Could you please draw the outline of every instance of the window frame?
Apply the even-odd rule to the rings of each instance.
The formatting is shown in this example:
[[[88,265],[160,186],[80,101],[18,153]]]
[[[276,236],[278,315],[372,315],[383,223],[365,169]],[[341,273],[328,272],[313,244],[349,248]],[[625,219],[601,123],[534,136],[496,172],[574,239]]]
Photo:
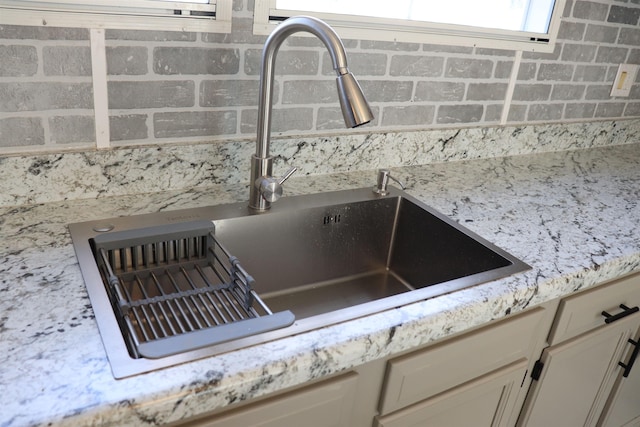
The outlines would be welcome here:
[[[232,0],[211,0],[207,3],[201,2],[145,0],[0,0],[0,24],[101,29],[165,30],[172,31],[216,32],[227,33],[231,31]]]
[[[413,21],[408,20],[310,12],[295,10],[275,9],[276,0],[255,0],[253,32],[257,35],[269,35],[280,21],[294,15],[309,15],[324,20],[332,26],[341,37],[351,39],[451,45],[542,52],[553,52],[566,0],[557,0],[554,5],[547,34],[520,31],[502,30],[458,25]]]

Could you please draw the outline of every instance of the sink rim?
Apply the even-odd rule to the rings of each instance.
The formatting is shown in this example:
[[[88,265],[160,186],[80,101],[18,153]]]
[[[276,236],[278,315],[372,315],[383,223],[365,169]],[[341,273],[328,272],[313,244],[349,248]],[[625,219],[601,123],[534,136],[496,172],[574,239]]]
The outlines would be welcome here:
[[[389,195],[381,196],[373,193],[370,188],[363,188],[287,197],[274,204],[270,211],[258,213],[248,208],[246,202],[209,206],[98,220],[69,224],[69,228],[78,260],[113,375],[117,379],[123,378],[227,352],[329,326],[414,303],[506,277],[531,269],[529,265],[453,220],[400,189],[390,186]],[[294,324],[288,327],[158,359],[131,358],[94,259],[89,240],[97,235],[104,234],[101,230],[120,231],[152,226],[200,220],[218,220],[257,215],[267,215],[271,213],[335,205],[339,204],[398,197],[404,198],[508,260],[510,265],[443,282],[376,300],[296,320]]]

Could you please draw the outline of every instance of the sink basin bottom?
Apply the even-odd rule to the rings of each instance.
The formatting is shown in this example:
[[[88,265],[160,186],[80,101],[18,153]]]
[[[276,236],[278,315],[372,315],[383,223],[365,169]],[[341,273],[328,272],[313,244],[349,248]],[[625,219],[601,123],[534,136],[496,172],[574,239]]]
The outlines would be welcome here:
[[[274,311],[291,310],[298,319],[305,318],[354,306],[388,297],[412,290],[410,286],[390,271],[383,269],[378,271],[311,285],[291,292],[284,292],[262,295],[262,300]]]

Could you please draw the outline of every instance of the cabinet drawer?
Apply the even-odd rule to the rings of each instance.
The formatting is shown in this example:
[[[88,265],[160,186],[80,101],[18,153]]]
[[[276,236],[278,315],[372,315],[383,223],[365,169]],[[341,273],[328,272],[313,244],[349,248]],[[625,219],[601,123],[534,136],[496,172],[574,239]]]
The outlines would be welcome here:
[[[522,358],[528,358],[531,348],[536,342],[535,337],[542,332],[540,329],[545,309],[539,307],[529,311],[501,321],[497,323],[429,347],[423,350],[394,359],[388,363],[386,375],[386,386],[383,392],[379,408],[381,416],[427,398],[502,367]]]
[[[640,274],[634,274],[585,291],[575,295],[564,298],[560,303],[549,338],[549,344],[554,344],[571,338],[605,324],[605,316],[601,313],[605,311],[612,315],[617,315],[626,311],[619,306],[622,304],[630,308],[640,307]]]

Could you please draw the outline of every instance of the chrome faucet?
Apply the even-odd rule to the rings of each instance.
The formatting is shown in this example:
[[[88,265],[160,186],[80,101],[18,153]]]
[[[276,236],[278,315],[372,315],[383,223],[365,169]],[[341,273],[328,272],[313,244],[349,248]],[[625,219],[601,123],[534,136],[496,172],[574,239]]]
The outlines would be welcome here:
[[[303,16],[296,16],[288,19],[279,25],[268,38],[263,49],[260,76],[256,152],[251,159],[249,208],[261,211],[269,209],[272,202],[276,201],[282,194],[282,183],[295,172],[295,168],[290,169],[281,179],[272,177],[273,158],[269,155],[270,141],[273,84],[276,55],[283,41],[292,34],[301,31],[309,32],[317,37],[324,43],[330,54],[337,77],[337,85],[338,95],[346,127],[356,127],[372,120],[373,114],[356,79],[348,70],[345,50],[340,38],[330,26],[319,19]]]

